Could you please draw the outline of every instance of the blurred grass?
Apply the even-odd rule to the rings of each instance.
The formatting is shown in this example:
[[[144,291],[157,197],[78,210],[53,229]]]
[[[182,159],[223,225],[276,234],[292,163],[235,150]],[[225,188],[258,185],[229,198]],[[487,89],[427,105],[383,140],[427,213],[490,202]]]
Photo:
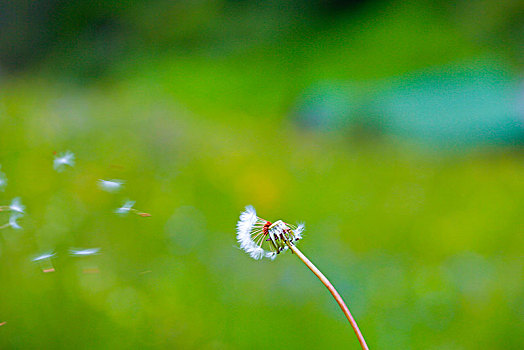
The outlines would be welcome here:
[[[307,233],[300,246],[331,277],[351,306],[370,344],[378,348],[503,348],[520,348],[523,344],[517,335],[522,325],[522,183],[522,154],[505,149],[481,150],[465,155],[436,155],[418,151],[415,146],[389,139],[378,143],[349,142],[333,133],[323,135],[301,130],[286,122],[234,116],[212,119],[195,115],[179,106],[169,96],[138,92],[133,86],[79,88],[54,81],[17,81],[6,86],[0,128],[2,168],[10,179],[1,202],[21,195],[29,214],[21,221],[24,231],[3,230],[0,274],[3,288],[0,317],[8,323],[0,329],[2,348],[123,348],[290,348],[337,348],[356,343],[341,313],[324,289],[292,255],[285,255],[273,262],[254,262],[235,247],[234,227],[239,212],[245,204],[254,204],[262,217],[307,221]],[[59,174],[52,170],[53,151],[74,150],[78,159],[76,167]],[[49,248],[57,251],[54,274],[43,274],[29,258]],[[128,197],[137,201],[136,207],[153,214],[152,218],[119,217],[111,213]],[[96,188],[98,178],[121,178],[127,181],[122,193],[108,194]],[[102,255],[78,260],[67,256],[68,247],[102,247]],[[95,264],[101,273],[88,276],[81,271]]]
[[[0,103],[0,163],[10,182],[0,195],[0,205],[20,195],[28,213],[21,221],[24,231],[0,230],[0,323],[0,349],[134,348],[233,349],[317,349],[358,348],[357,341],[327,290],[289,253],[272,262],[255,262],[237,248],[234,229],[238,215],[245,204],[253,204],[263,218],[306,222],[307,232],[299,247],[327,274],[347,301],[372,349],[522,349],[523,311],[522,211],[524,198],[522,151],[509,148],[479,148],[463,154],[439,154],[398,139],[352,140],[335,132],[323,134],[297,128],[286,117],[297,93],[320,79],[379,79],[423,67],[491,52],[475,45],[441,17],[415,4],[388,6],[370,22],[339,22],[331,27],[291,41],[271,41],[233,52],[163,53],[138,52],[112,67],[107,77],[87,84],[56,72],[32,73],[2,81]],[[77,166],[62,173],[52,171],[53,152],[69,150],[76,152]],[[30,258],[48,249],[56,250],[55,273],[43,274]],[[128,198],[136,201],[136,207],[153,215],[149,218],[116,216],[113,211]],[[122,193],[108,194],[97,189],[97,179],[126,179]],[[66,254],[69,247],[102,247],[101,255],[76,260]],[[98,267],[99,274],[84,274],[84,268]]]
[[[289,110],[296,97],[312,84],[321,80],[360,81],[372,81],[424,68],[469,58],[476,55],[490,55],[494,53],[485,48],[474,44],[456,27],[451,25],[446,17],[421,4],[394,3],[380,7],[377,12],[369,11],[368,15],[358,20],[351,18],[327,24],[322,29],[305,27],[299,27],[294,31],[275,40],[232,50],[212,46],[208,49],[188,53],[182,50],[170,52],[137,52],[122,63],[114,66],[109,73],[119,81],[124,81],[146,93],[165,93],[182,102],[193,111],[212,118],[221,118],[225,114],[232,118],[243,118],[251,116],[273,120],[282,118]]]

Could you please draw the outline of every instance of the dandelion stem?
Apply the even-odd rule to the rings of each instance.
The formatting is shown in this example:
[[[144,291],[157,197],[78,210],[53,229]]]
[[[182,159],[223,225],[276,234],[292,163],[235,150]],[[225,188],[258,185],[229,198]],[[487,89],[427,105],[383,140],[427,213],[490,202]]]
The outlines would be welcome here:
[[[328,289],[331,293],[339,305],[342,310],[349,321],[360,343],[361,347],[365,350],[369,350],[364,338],[357,324],[343,300],[332,284],[330,282],[322,273],[301,251],[297,249],[295,245],[288,244],[289,247],[302,261],[320,280]]]

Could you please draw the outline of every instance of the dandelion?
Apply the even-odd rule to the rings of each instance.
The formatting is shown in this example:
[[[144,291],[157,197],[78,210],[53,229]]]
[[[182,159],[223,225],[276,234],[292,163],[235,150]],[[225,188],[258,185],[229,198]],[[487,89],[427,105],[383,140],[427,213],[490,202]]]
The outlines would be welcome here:
[[[257,260],[265,257],[274,260],[279,253],[288,250],[288,244],[293,245],[302,238],[301,234],[304,229],[304,223],[297,226],[291,225],[280,220],[273,223],[257,217],[255,209],[249,205],[244,212],[240,216],[237,226],[237,239],[240,244],[241,249],[245,251],[253,258]]]
[[[32,259],[32,261],[37,262],[39,263],[41,268],[44,273],[54,272],[55,270],[51,260],[51,258],[55,256],[56,254],[51,252],[47,252],[47,253],[42,254]]]
[[[4,191],[5,188],[7,184],[7,178],[5,174],[0,170],[0,191]],[[1,165],[0,168],[1,169]]]
[[[74,256],[87,256],[99,254],[100,248],[90,248],[88,249],[70,249],[70,254]]]
[[[251,257],[257,260],[261,259],[265,257],[273,260],[280,253],[289,249],[313,272],[328,289],[331,293],[344,313],[351,325],[363,350],[368,350],[368,347],[362,334],[357,324],[343,300],[332,284],[312,262],[296,247],[296,243],[302,238],[302,233],[305,228],[305,224],[291,225],[281,220],[276,221],[273,223],[257,216],[255,209],[251,206],[247,206],[245,211],[241,213],[237,226],[237,239],[240,245],[240,248],[247,252]]]
[[[147,217],[151,216],[151,214],[138,211],[139,210],[132,208],[135,203],[135,201],[133,201],[127,200],[123,205],[122,207],[116,209],[114,212],[123,216],[126,215],[131,212],[143,217]]]
[[[18,213],[13,213],[9,218],[9,222],[1,226],[0,225],[0,229],[11,227],[14,229],[22,229],[22,227],[17,223],[17,219],[23,216],[22,214]]]
[[[105,191],[110,192],[116,192],[120,190],[124,183],[124,181],[115,179],[109,180],[104,180],[100,179],[98,182],[100,188]]]
[[[72,167],[75,165],[75,154],[69,151],[66,151],[61,153],[55,157],[53,163],[53,167],[57,172],[61,172],[64,171],[67,166]]]

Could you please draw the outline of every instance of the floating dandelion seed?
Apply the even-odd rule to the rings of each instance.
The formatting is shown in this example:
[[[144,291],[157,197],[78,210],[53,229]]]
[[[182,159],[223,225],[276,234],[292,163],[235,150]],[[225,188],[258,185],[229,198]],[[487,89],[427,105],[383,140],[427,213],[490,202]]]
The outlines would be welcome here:
[[[279,253],[287,250],[289,245],[293,245],[302,238],[302,233],[305,227],[303,223],[297,226],[286,223],[281,220],[272,223],[266,220],[257,217],[255,209],[251,206],[247,206],[245,211],[241,214],[237,226],[237,239],[240,244],[241,249],[245,251],[253,258],[257,260],[265,257],[274,260]]]
[[[104,180],[100,179],[98,182],[100,188],[105,191],[110,192],[115,192],[119,190],[120,190],[124,183],[124,181],[115,179],[109,180]]]
[[[67,166],[72,167],[75,165],[75,154],[69,151],[66,151],[61,153],[55,157],[53,163],[53,167],[57,172],[61,172],[65,170]]]
[[[7,185],[7,178],[5,174],[0,170],[0,191],[4,191],[4,190]],[[0,169],[1,169],[1,165],[0,164]]]
[[[101,248],[90,248],[86,249],[70,249],[70,254],[74,256],[81,257],[83,257],[95,255],[99,253],[100,249]],[[86,274],[95,274],[100,272],[98,267],[96,266],[91,266],[89,267],[84,267],[83,269],[83,273]]]
[[[51,260],[51,258],[55,256],[56,254],[51,252],[47,252],[47,253],[42,254],[32,259],[32,261],[37,262],[39,263],[41,268],[44,273],[54,272],[55,270]]]
[[[21,217],[22,217],[22,215],[18,213],[15,213],[10,216],[8,225],[12,227],[14,229],[22,229],[22,227],[17,223],[17,219]]]
[[[131,212],[143,217],[149,217],[152,215],[151,214],[138,211],[137,209],[132,208],[136,201],[132,201],[128,200],[123,204],[123,206],[115,210],[114,212],[123,216],[124,216]]]
[[[101,248],[90,248],[88,249],[70,249],[70,254],[74,256],[84,256],[95,255],[99,253],[100,249]]]
[[[11,227],[14,229],[22,229],[22,227],[17,223],[17,219],[23,216],[22,214],[18,213],[12,213],[9,218],[9,222],[1,226],[0,225],[0,229]]]
[[[40,261],[46,259],[48,259],[56,255],[55,253],[45,253],[43,254],[38,256],[32,259],[32,261]]]
[[[21,202],[20,198],[18,197],[16,198],[14,198],[9,206],[9,209],[16,212],[24,214],[25,207]]]
[[[237,239],[241,248],[245,251],[253,258],[257,260],[261,259],[265,257],[273,260],[279,253],[289,249],[300,258],[300,259],[320,280],[329,290],[341,308],[351,325],[363,350],[369,350],[364,338],[357,324],[343,300],[332,284],[322,273],[296,246],[296,242],[301,239],[305,225],[301,224],[294,226],[279,220],[273,223],[258,217],[255,210],[252,206],[247,206],[245,211],[241,213],[237,226]]]
[[[23,214],[25,213],[25,207],[21,202],[19,197],[13,199],[10,205],[0,206],[0,211],[10,210],[11,211],[17,212]]]
[[[15,229],[21,229],[22,227],[17,223],[17,219],[23,216],[25,208],[25,207],[21,202],[19,198],[17,197],[18,198],[14,198],[9,206],[0,206],[0,211],[8,210],[14,212],[10,215],[9,220],[9,222],[1,226],[0,225],[0,229],[11,227]]]
[[[129,200],[125,202],[123,206],[115,210],[115,213],[124,215],[128,213],[132,210],[132,208],[135,203],[135,201],[131,201]]]

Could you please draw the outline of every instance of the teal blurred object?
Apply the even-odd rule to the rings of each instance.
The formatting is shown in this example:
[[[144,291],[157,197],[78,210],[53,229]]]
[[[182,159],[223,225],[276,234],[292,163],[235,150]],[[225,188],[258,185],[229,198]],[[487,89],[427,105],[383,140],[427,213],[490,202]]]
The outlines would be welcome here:
[[[357,84],[331,81],[326,81],[315,84],[305,91],[299,99],[294,115],[300,124],[307,127],[318,129],[323,131],[327,131],[347,128],[354,124],[362,104],[362,96],[358,94],[358,91],[362,91]]]
[[[368,86],[353,84],[321,84],[305,94],[297,109],[297,118],[302,125],[327,130],[350,128],[357,123],[364,123],[389,134],[406,138],[416,139],[434,146],[445,148],[460,148],[483,144],[512,144],[522,142],[524,134],[523,119],[524,118],[522,89],[517,80],[496,65],[487,63],[467,66],[455,65],[405,76],[385,82],[374,83],[374,90]],[[360,95],[355,92],[361,90]]]
[[[385,130],[397,135],[421,139],[430,143],[446,147],[474,145],[488,143],[512,143],[523,139],[523,115],[519,108],[519,84],[502,70],[490,66],[472,67],[451,66],[437,70],[403,78],[391,84],[390,88],[376,97],[372,109],[379,116]]]

